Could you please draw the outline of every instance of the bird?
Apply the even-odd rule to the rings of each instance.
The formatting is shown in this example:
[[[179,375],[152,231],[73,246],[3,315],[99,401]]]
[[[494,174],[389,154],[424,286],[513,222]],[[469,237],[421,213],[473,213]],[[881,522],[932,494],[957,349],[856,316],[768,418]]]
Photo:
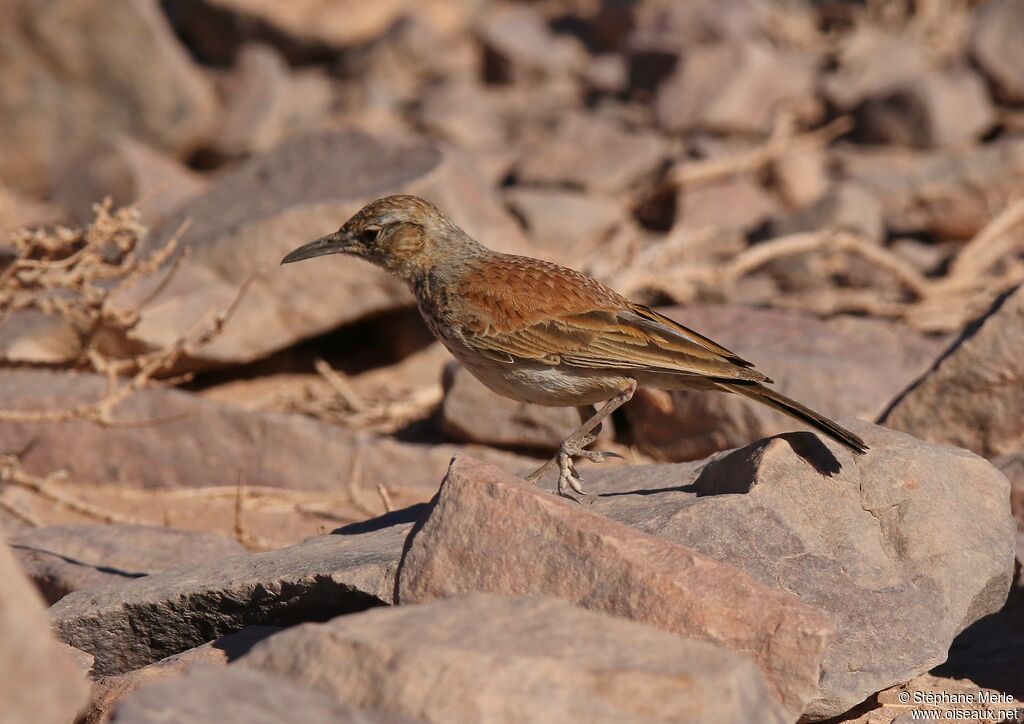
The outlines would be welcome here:
[[[807,425],[860,455],[868,450],[862,438],[824,416],[768,387],[773,382],[746,360],[712,340],[645,305],[633,302],[590,276],[547,261],[493,251],[470,236],[428,200],[409,194],[385,196],[367,204],[334,232],[299,247],[284,257],[282,265],[335,253],[354,256],[382,268],[407,284],[430,331],[468,371],[496,394],[521,402],[577,409],[582,424],[562,441],[554,457],[526,478],[533,483],[557,467],[557,494],[576,500],[570,492],[585,495],[574,459],[601,462],[618,454],[586,449],[597,437],[603,420],[630,399],[639,386],[670,390],[715,390],[740,395],[768,406]]]

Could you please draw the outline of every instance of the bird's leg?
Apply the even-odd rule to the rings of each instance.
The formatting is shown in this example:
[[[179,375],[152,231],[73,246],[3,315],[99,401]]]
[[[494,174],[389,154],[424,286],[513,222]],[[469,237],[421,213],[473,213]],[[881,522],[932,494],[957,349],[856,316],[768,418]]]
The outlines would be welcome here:
[[[580,479],[573,466],[572,461],[574,457],[582,457],[593,462],[601,462],[609,457],[620,457],[615,453],[585,450],[585,446],[593,442],[601,428],[603,420],[613,412],[631,399],[638,385],[631,379],[628,386],[606,402],[598,411],[594,412],[591,405],[577,407],[583,423],[562,442],[554,458],[543,465],[526,478],[529,482],[535,482],[555,466],[559,468],[558,494],[564,497],[570,497],[567,488],[581,495],[587,494],[582,489]]]

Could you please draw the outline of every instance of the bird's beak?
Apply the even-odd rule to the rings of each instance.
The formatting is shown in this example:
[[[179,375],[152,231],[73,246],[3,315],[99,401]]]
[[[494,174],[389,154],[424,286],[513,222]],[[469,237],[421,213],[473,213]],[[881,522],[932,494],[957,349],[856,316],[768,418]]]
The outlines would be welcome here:
[[[349,247],[349,240],[339,231],[325,236],[299,247],[284,257],[280,264],[286,264],[298,261],[335,253],[345,253]]]

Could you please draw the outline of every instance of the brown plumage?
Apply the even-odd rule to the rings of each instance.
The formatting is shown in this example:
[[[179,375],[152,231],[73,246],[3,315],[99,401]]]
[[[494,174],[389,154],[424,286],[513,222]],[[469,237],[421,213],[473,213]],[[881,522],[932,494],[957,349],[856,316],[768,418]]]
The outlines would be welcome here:
[[[422,316],[434,334],[464,366],[495,392],[513,399],[545,405],[578,407],[584,424],[564,441],[557,456],[530,478],[535,479],[556,464],[560,470],[558,490],[583,492],[572,464],[573,456],[599,461],[609,454],[584,449],[594,438],[603,418],[629,399],[638,385],[669,389],[704,389],[736,393],[770,406],[813,427],[856,452],[867,450],[861,439],[825,417],[765,386],[772,382],[747,361],[713,341],[643,305],[637,304],[582,273],[541,260],[493,252],[474,240],[426,200],[404,195],[382,198],[366,206],[336,232],[292,251],[282,264],[332,253],[344,253],[362,257],[406,281],[416,296]],[[596,413],[591,405],[605,400],[606,404]]]

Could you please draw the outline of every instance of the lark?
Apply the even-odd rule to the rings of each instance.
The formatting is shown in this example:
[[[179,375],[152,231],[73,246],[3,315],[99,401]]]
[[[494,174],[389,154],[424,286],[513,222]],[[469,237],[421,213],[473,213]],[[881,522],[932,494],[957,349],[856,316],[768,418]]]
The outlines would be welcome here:
[[[573,462],[577,457],[598,463],[615,454],[587,449],[599,432],[602,421],[631,398],[639,385],[666,390],[713,390],[738,394],[769,406],[800,421],[859,454],[868,450],[861,438],[822,415],[766,386],[773,382],[750,363],[714,341],[644,305],[635,303],[585,274],[545,261],[492,251],[474,239],[428,201],[412,195],[394,195],[370,202],[336,231],[288,253],[281,264],[332,254],[347,254],[367,260],[403,280],[414,294],[423,319],[436,337],[464,367],[495,393],[519,401],[547,406],[576,407],[582,424],[562,442],[555,457],[528,477],[533,482],[557,466],[559,474],[557,488],[559,495],[585,494]]]

